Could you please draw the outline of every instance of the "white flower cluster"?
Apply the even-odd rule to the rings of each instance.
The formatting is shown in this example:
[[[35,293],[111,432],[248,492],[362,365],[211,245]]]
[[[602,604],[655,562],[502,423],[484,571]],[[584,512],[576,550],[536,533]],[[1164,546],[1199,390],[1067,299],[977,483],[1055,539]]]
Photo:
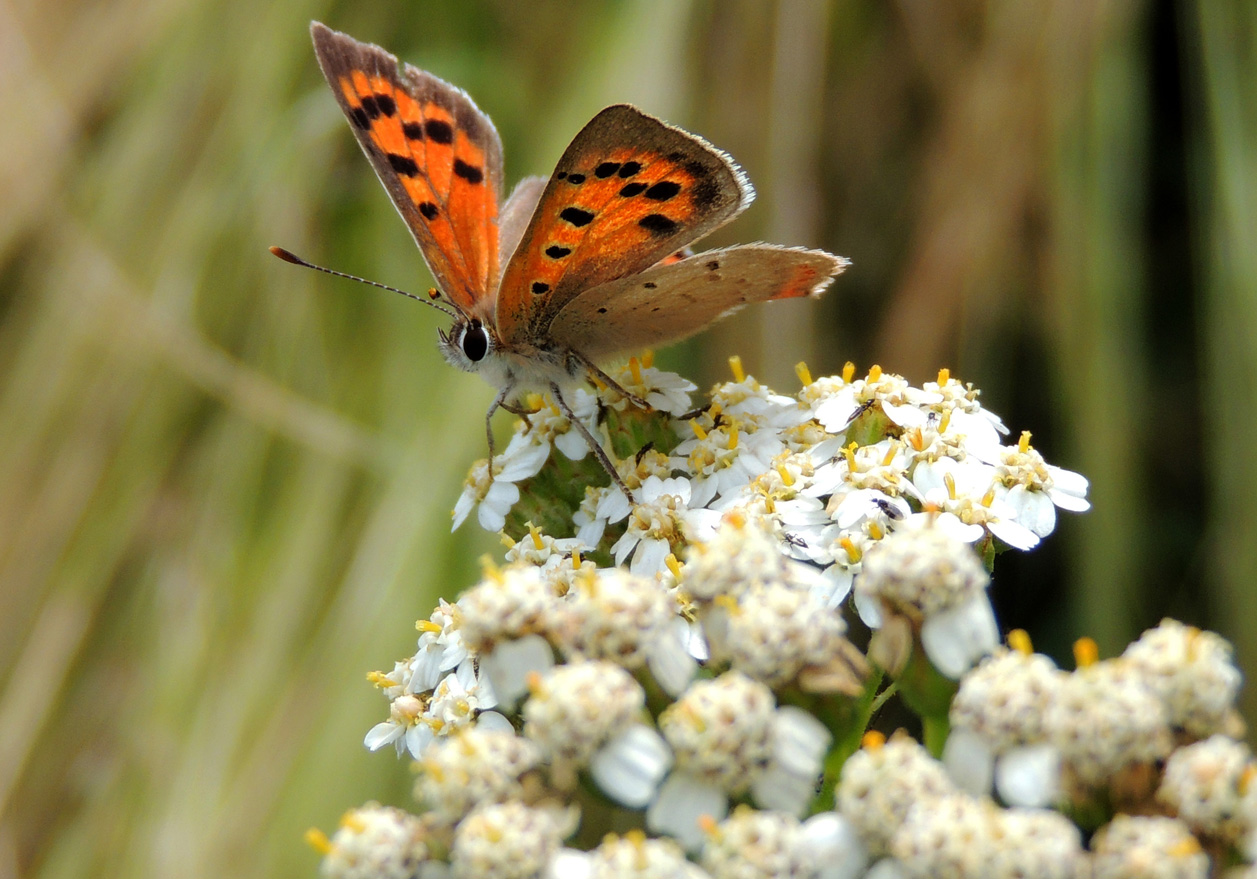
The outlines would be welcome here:
[[[692,385],[635,361],[616,380],[656,408],[644,413],[612,389],[574,395],[571,408],[622,457],[619,473],[635,502],[615,487],[582,488],[599,471],[578,433],[542,397],[503,454],[475,469],[456,511],[455,526],[475,509],[482,526],[508,533],[505,566],[487,565],[482,581],[420,623],[416,653],[371,678],[390,702],[388,717],[369,731],[365,744],[416,758],[418,815],[374,805],[351,811],[331,838],[311,832],[327,877],[550,879],[797,877],[805,879],[1206,876],[1211,866],[1257,857],[1257,768],[1238,736],[1233,706],[1239,680],[1226,643],[1168,620],[1114,660],[1100,661],[1083,646],[1077,672],[1062,672],[1017,632],[1001,650],[983,562],[1005,547],[1028,548],[1053,530],[1056,509],[1087,509],[1085,479],[1046,464],[1024,436],[1015,446],[1001,446],[1002,424],[977,404],[977,392],[943,375],[920,390],[880,371],[811,381],[794,397],[777,396],[737,371],[701,411],[690,411]],[[904,693],[943,701],[926,726],[949,733],[942,761],[907,736],[863,733],[888,691],[848,637],[842,606],[851,593],[860,616],[875,630],[868,657]],[[1086,846],[1078,816],[1100,829]]]

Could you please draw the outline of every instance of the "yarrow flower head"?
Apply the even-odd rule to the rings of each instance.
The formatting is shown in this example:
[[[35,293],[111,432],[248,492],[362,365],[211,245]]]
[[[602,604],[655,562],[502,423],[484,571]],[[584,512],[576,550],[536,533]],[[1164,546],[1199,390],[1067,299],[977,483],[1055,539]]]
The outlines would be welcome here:
[[[567,400],[574,417],[602,443],[632,500],[608,477],[560,406],[543,396],[523,401],[526,414],[503,453],[475,467],[455,514],[502,533],[506,556],[455,601],[443,601],[420,623],[415,653],[370,676],[389,707],[365,741],[416,758],[418,815],[372,805],[352,811],[332,838],[311,832],[325,875],[566,879],[673,876],[686,879],[788,875],[821,879],[936,877],[1204,876],[1225,864],[1257,869],[1257,774],[1234,707],[1240,681],[1228,644],[1216,635],[1166,620],[1117,657],[1102,660],[1093,642],[1078,641],[1073,672],[1034,652],[1026,632],[1011,632],[1004,648],[990,599],[991,569],[1000,551],[1030,548],[1053,532],[1057,512],[1086,510],[1086,479],[1046,462],[1025,433],[1008,445],[1002,421],[981,405],[978,391],[944,373],[920,388],[877,368],[814,380],[801,365],[798,394],[777,394],[740,370],[700,401],[693,386],[640,360],[606,374],[610,382]],[[883,703],[896,696],[921,719],[924,742],[868,730]],[[847,638],[854,611],[873,632],[866,655]]]

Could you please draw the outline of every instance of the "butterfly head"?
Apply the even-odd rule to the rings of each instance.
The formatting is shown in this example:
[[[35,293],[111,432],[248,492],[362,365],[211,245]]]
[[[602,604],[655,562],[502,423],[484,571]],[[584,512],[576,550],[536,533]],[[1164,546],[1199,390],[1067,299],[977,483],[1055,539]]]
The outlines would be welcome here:
[[[479,372],[497,348],[496,340],[488,327],[479,318],[460,316],[448,331],[439,331],[439,345],[442,353],[447,362],[460,369],[469,372]]]

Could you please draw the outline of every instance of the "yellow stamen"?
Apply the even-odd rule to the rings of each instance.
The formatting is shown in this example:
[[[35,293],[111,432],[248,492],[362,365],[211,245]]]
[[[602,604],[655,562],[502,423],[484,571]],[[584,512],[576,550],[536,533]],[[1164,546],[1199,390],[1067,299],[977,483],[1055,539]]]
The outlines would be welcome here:
[[[861,561],[862,557],[862,550],[847,536],[843,536],[839,542],[842,547],[846,552],[851,563],[857,563]]]
[[[305,842],[321,856],[327,856],[333,849],[333,845],[330,840],[324,832],[317,828],[310,828],[305,832],[304,837]]]
[[[941,386],[945,385],[950,379],[950,370],[947,368],[941,368],[938,373],[937,380],[937,384]]]
[[[1095,640],[1089,637],[1082,637],[1075,641],[1073,647],[1076,668],[1085,668],[1095,665],[1099,658],[1099,648]]]
[[[707,432],[699,422],[696,417],[688,422],[694,432],[696,437],[701,441],[707,439]]]
[[[875,730],[869,730],[863,736],[861,740],[861,747],[867,750],[876,752],[882,748],[886,742],[886,738],[884,734]]]
[[[540,531],[531,521],[525,523],[529,529],[535,549],[539,551],[545,548],[545,544]]]
[[[739,356],[733,355],[728,360],[729,365],[734,377],[735,384],[744,382],[746,378],[742,362]]]
[[[429,620],[418,620],[415,625],[417,630],[422,633],[430,633],[435,634],[439,633],[442,629],[440,625]]]
[[[888,445],[888,449],[881,462],[882,466],[889,466],[893,461],[899,449],[897,443],[892,442]]]
[[[645,349],[640,356],[641,363],[646,368],[651,368],[653,364],[655,353],[652,349]]]
[[[870,382],[876,382],[880,380],[882,376],[882,370],[880,365],[875,364],[870,367],[867,379]]]
[[[1250,762],[1242,771],[1237,784],[1237,791],[1242,797],[1246,797],[1254,781],[1257,780],[1257,765]]]
[[[579,570],[581,566],[582,562],[580,551],[578,549],[572,551],[572,565],[574,570]]]
[[[369,683],[378,688],[383,689],[393,686],[397,683],[389,679],[385,673],[377,670],[373,671],[367,673],[366,677]]]
[[[852,382],[855,372],[855,364],[849,361],[844,364],[842,372],[842,378],[843,382],[848,384]]]
[[[702,833],[706,836],[713,839],[719,839],[719,826],[714,817],[708,814],[702,814],[697,819],[697,823]]]
[[[735,420],[731,420],[728,430],[728,437],[727,448],[731,451],[736,450],[738,445],[739,423]]]
[[[1168,854],[1172,857],[1176,857],[1185,858],[1194,856],[1202,851],[1201,846],[1199,841],[1193,836],[1189,836],[1176,843],[1168,849]]]
[[[769,514],[776,514],[774,499],[770,496],[765,496],[764,500],[765,504],[765,512]]]
[[[541,409],[544,403],[544,398],[536,392],[527,394],[526,399],[527,408],[535,411]]]
[[[843,453],[847,460],[848,467],[854,470],[855,464],[855,454],[858,448],[859,448],[857,442],[853,442],[842,449]]]
[[[629,361],[629,368],[634,384],[638,385],[642,384],[641,371],[641,365],[637,357],[631,357]]]
[[[868,524],[868,532],[870,537],[875,540],[880,540],[884,538],[885,532],[877,522],[870,521]]]
[[[805,387],[812,384],[813,380],[807,365],[804,361],[800,361],[795,367],[796,374],[800,381]]]
[[[529,671],[526,676],[525,682],[528,690],[532,696],[536,697],[543,694],[543,682],[541,674],[536,671]]]
[[[501,544],[508,549],[513,548],[516,544],[512,538],[504,532],[500,532],[499,537]]]
[[[339,820],[339,826],[348,829],[361,833],[365,830],[367,825],[357,814],[353,809],[344,813]]]
[[[483,576],[499,585],[503,583],[505,578],[501,570],[489,555],[485,554],[480,557],[480,562]]]
[[[782,481],[785,486],[790,487],[795,483],[795,479],[787,467],[783,464],[777,464],[775,468]]]
[[[956,500],[956,486],[954,478],[951,473],[944,473],[944,483],[948,493],[948,498],[953,501]]]
[[[916,451],[919,452],[925,448],[925,441],[924,434],[918,426],[909,431],[907,436],[909,445]]]
[[[1019,450],[1023,455],[1029,451],[1030,447],[1031,432],[1027,430],[1021,433],[1018,445]]]
[[[677,581],[682,580],[682,567],[675,554],[670,552],[665,559],[665,563],[667,567]]]
[[[1025,656],[1029,656],[1033,654],[1033,648],[1030,636],[1024,629],[1015,629],[1010,631],[1007,637],[1007,642],[1010,648]]]
[[[994,488],[990,488],[982,498],[981,501],[982,506],[989,508],[995,499],[995,495]]]
[[[938,430],[940,434],[945,433],[949,424],[952,410],[946,410],[943,414],[940,420]]]

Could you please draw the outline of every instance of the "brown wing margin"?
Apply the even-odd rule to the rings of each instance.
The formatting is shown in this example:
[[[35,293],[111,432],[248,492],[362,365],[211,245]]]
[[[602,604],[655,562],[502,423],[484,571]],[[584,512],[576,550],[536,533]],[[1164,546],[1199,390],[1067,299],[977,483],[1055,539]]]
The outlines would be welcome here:
[[[319,64],[359,143],[413,235],[440,288],[459,310],[487,317],[499,273],[497,216],[502,186],[502,146],[493,124],[463,91],[411,65],[401,67],[395,57],[379,47],[365,44],[314,21],[310,28]]]

